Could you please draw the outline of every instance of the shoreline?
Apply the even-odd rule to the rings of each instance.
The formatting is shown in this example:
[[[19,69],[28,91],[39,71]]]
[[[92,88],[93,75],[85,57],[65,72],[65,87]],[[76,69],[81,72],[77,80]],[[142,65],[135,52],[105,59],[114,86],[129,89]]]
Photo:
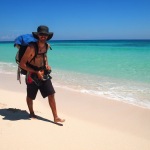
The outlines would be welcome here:
[[[34,102],[35,113],[39,116],[38,120],[28,119],[28,111],[25,99],[26,97],[26,88],[22,77],[22,85],[16,80],[16,76],[8,75],[0,75],[1,84],[0,85],[0,121],[1,125],[0,130],[0,138],[1,144],[0,148],[4,150],[27,149],[35,149],[40,150],[41,148],[45,149],[53,149],[57,150],[61,149],[66,150],[66,149],[75,150],[92,150],[90,149],[98,150],[102,149],[113,150],[119,149],[124,150],[149,150],[150,144],[150,133],[149,129],[150,123],[150,109],[147,109],[135,106],[118,101],[77,92],[65,89],[59,87],[55,87],[55,83],[53,83],[56,93],[55,95],[58,113],[59,116],[66,119],[66,121],[63,125],[59,126],[54,124],[52,114],[50,109],[48,103],[47,99],[42,98],[39,92],[38,93],[37,98]]]
[[[75,87],[71,85],[71,87],[67,87],[69,86],[65,83],[63,85],[63,82],[59,83],[57,80],[58,77],[54,77],[53,79],[52,77],[52,81],[56,89],[57,88],[62,89],[74,92],[81,94],[86,94],[90,96],[98,97],[99,99],[103,98],[102,99],[112,100],[127,104],[131,105],[145,109],[149,109],[150,111],[150,103],[148,101],[145,103],[141,101],[142,102],[133,99],[129,97],[129,99],[130,99],[132,100],[128,100],[128,98],[123,98],[116,97],[113,95],[109,95],[101,94],[93,93],[85,89],[75,89]],[[17,87],[19,90],[21,86],[22,88],[22,86],[16,78],[17,78],[16,76],[16,72],[9,72],[11,73],[5,72],[7,73],[1,73],[2,78],[5,78],[5,74],[7,76],[13,76],[14,80],[14,84],[18,83]],[[25,76],[23,75],[21,75],[21,81],[23,85],[24,86],[25,86],[24,84],[25,80]],[[1,87],[3,88],[6,86]]]

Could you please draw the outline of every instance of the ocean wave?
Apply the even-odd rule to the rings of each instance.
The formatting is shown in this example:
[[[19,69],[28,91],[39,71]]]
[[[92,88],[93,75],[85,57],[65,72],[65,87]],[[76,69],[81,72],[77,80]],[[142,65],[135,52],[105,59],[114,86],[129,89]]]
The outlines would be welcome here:
[[[135,82],[133,81],[122,80],[111,78],[96,76],[85,74],[61,71],[55,70],[53,75],[53,78],[59,87],[76,91],[83,93],[84,93],[97,96],[102,96],[127,103],[146,108],[149,108],[150,110],[150,93],[149,91],[150,87],[148,84]]]
[[[17,64],[12,63],[0,62],[0,72],[3,73],[9,73],[7,74],[13,73],[17,71]]]

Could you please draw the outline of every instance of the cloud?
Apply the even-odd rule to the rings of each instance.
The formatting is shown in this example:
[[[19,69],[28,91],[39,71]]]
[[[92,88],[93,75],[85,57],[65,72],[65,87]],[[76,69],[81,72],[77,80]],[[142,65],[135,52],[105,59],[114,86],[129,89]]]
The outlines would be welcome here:
[[[8,35],[2,35],[0,36],[0,40],[3,41],[14,40],[16,36],[11,34],[6,34]]]
[[[0,31],[0,41],[12,41],[13,40],[18,36],[25,33],[24,32],[23,30],[8,30],[6,31]]]

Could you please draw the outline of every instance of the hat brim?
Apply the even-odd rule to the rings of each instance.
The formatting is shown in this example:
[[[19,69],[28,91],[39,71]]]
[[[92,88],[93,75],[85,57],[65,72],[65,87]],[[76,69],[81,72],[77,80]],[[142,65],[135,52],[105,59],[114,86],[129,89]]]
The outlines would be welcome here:
[[[48,32],[50,33],[46,33],[48,36],[47,41],[51,39],[53,36],[53,32]],[[34,38],[38,39],[38,37],[39,33],[37,32],[32,32],[32,34]]]

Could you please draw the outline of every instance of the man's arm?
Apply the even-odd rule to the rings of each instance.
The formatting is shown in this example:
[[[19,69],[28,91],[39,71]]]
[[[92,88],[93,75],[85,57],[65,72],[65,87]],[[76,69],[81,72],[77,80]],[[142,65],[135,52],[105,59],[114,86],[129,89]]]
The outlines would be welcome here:
[[[23,69],[32,73],[36,73],[36,71],[26,65],[27,63],[28,62],[33,58],[35,54],[34,49],[34,47],[32,46],[28,46],[20,62],[20,67]]]

